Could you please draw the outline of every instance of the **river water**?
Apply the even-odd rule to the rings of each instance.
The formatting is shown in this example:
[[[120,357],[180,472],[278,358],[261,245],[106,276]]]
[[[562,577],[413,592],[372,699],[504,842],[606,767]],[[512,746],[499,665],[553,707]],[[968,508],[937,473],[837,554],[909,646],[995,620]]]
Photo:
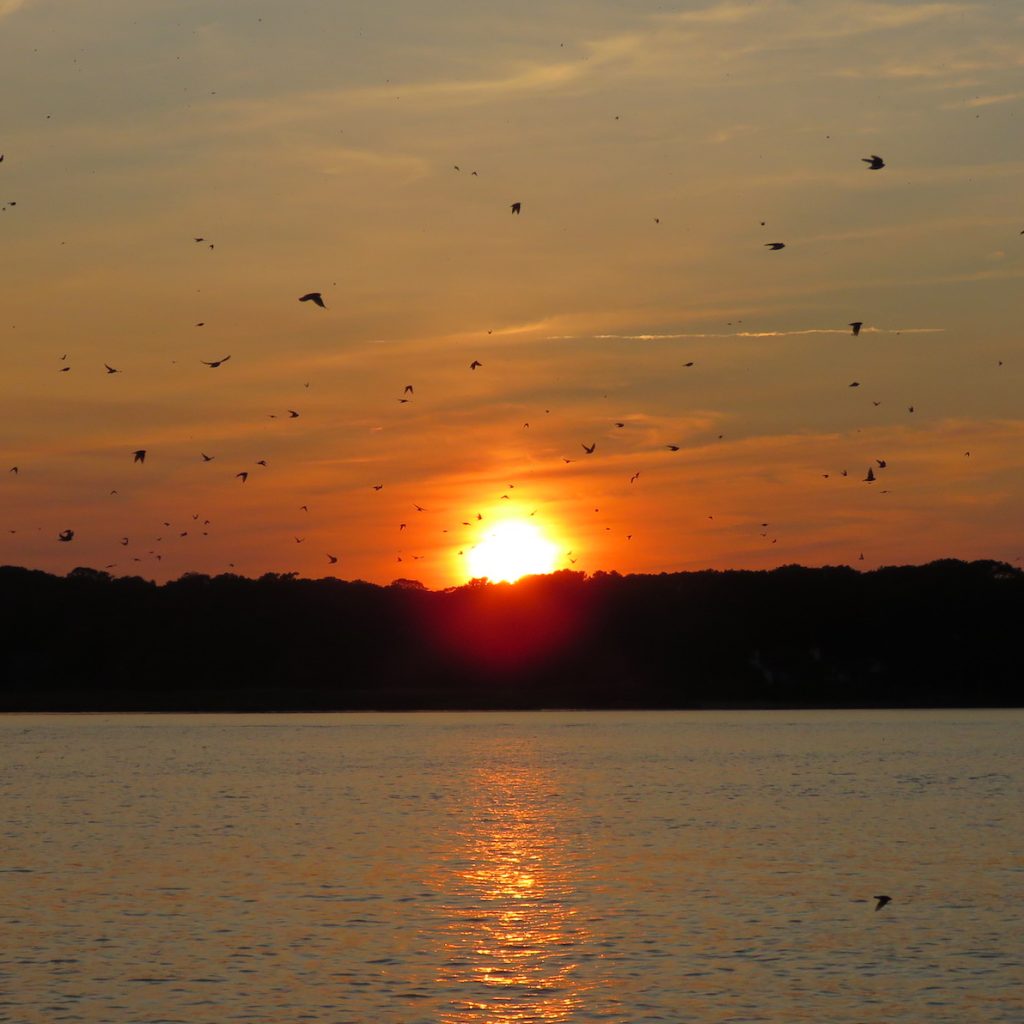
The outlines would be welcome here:
[[[569,713],[246,716],[0,716],[0,1020],[22,1022],[321,1022],[363,1024],[510,1024],[514,1022],[760,1022],[764,1023],[1024,1022],[1024,711],[841,711],[825,712]],[[876,912],[880,893],[893,901]]]

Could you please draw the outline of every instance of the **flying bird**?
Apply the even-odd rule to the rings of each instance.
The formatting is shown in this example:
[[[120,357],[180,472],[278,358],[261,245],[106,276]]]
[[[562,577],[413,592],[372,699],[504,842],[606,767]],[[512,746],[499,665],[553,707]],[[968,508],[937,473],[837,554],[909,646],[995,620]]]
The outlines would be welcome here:
[[[876,462],[879,468],[886,468],[887,464],[886,460],[882,459],[875,459]]]
[[[849,384],[848,387],[853,388],[861,386],[859,381],[854,381]]]
[[[477,360],[474,360],[470,365],[470,370],[474,370],[477,368],[482,366],[483,364]]]
[[[875,908],[876,912],[880,910],[885,906],[892,901],[892,898],[886,895],[878,895],[873,897],[877,902]]]
[[[223,363],[227,361],[232,357],[229,355],[215,361],[200,361],[205,365],[212,368],[216,368],[223,364]]]
[[[402,393],[409,394],[414,394],[414,388],[412,384],[407,384],[404,388],[404,392]]]
[[[666,448],[674,452],[680,450],[680,446],[673,444],[666,444]]]
[[[236,473],[236,478],[241,478],[242,482],[246,482],[249,474],[245,471],[241,471],[243,472]]]
[[[74,531],[70,529],[67,529],[60,532],[58,536],[59,541],[64,542],[69,542],[73,539],[74,535]]]
[[[114,374],[122,372],[121,370],[112,367],[108,364],[104,364],[106,370],[108,374]]]
[[[595,451],[596,447],[596,442],[588,446],[585,444],[581,444],[581,446],[587,454],[591,454]]]
[[[212,461],[215,457],[206,454],[201,452],[202,461],[207,462]]]
[[[770,243],[764,243],[764,245],[772,250],[780,250],[785,247],[785,243],[779,242],[774,242]]]
[[[311,301],[318,306],[325,309],[326,307],[320,292],[311,292],[299,297],[298,301],[303,302]]]
[[[521,202],[513,202],[510,207],[513,214],[518,215],[521,211]]]
[[[330,554],[326,554],[330,564],[334,564],[338,562],[338,557]]]
[[[9,470],[9,472],[15,474],[16,476],[19,472],[19,467],[17,466],[12,466]]]
[[[290,418],[298,418],[300,414],[296,411],[288,409],[288,413]]]
[[[868,158],[861,158],[861,160],[869,165],[868,169],[873,170],[881,169],[885,167],[884,159],[877,155],[872,155]]]
[[[858,336],[863,325],[863,322],[857,321],[855,322],[851,322],[847,325],[852,328],[852,336]]]
[[[875,482],[875,475],[872,468],[870,466],[864,479],[864,482]]]
[[[133,451],[133,462],[144,463],[147,454],[147,450],[143,449]]]

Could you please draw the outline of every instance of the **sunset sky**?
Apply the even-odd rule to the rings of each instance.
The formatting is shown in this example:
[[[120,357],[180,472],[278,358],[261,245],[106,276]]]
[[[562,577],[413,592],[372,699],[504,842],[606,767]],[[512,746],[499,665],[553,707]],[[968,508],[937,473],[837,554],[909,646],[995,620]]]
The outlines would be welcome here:
[[[400,576],[445,588],[471,576],[469,554],[502,519],[527,520],[556,547],[555,568],[621,573],[835,564],[866,568],[946,557],[1020,559],[1024,516],[1024,8],[1011,0],[952,3],[762,0],[756,2],[311,0],[0,0],[0,339],[0,562],[64,573],[79,565],[162,580],[189,572],[285,572],[387,583]],[[321,291],[327,309],[297,299]]]

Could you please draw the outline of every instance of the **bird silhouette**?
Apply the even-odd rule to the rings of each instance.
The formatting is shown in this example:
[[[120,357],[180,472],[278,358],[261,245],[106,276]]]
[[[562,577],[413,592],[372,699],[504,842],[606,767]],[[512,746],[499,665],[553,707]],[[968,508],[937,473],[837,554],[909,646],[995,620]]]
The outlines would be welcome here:
[[[474,360],[470,365],[470,370],[474,370],[477,368],[482,366],[483,364],[477,360]]]
[[[147,450],[143,449],[133,451],[133,462],[144,463],[147,454]]]
[[[104,364],[106,370],[108,374],[114,374],[122,372],[121,370],[112,367],[108,364]]]
[[[9,470],[9,472],[15,474],[16,476],[19,472],[19,467],[17,466],[12,466]]]
[[[868,169],[873,170],[881,169],[885,167],[884,159],[877,155],[872,155],[868,158],[861,158],[861,160],[869,165]]]
[[[404,392],[402,393],[409,394],[414,394],[414,390],[413,385],[407,384],[404,388]]]
[[[330,564],[335,564],[338,560],[337,556],[330,554],[326,554]]]
[[[65,529],[58,534],[58,540],[62,542],[70,542],[74,536],[74,531],[70,529]]]
[[[311,292],[299,297],[298,301],[303,302],[308,302],[310,301],[321,308],[327,309],[320,292]]]
[[[213,361],[200,361],[205,365],[211,368],[216,368],[220,366],[232,357],[228,355],[220,359]]]
[[[235,474],[236,478],[240,478],[244,484],[247,479],[249,475],[247,471],[243,471]]]
[[[892,898],[886,895],[878,895],[873,897],[877,902],[875,908],[874,908],[876,912],[880,910],[889,903],[892,902]]]
[[[875,459],[876,462],[879,468],[886,468],[887,464],[886,460],[882,459]]]
[[[785,243],[779,242],[774,242],[770,243],[764,243],[764,245],[774,251],[780,250],[785,247]]]
[[[864,479],[864,482],[875,482],[875,475],[872,468],[870,466]]]
[[[855,322],[850,322],[848,326],[852,327],[852,336],[858,336],[863,325],[863,322],[857,321]]]
[[[201,452],[202,461],[207,462],[212,461],[215,457],[206,454]]]
[[[521,202],[513,202],[510,207],[513,214],[518,215],[521,211]]]
[[[300,414],[296,411],[288,409],[288,413],[290,418],[298,418]]]
[[[589,446],[585,444],[581,444],[581,446],[587,454],[591,454],[595,451],[596,447],[596,442]]]
[[[856,381],[849,383],[848,387],[853,388],[858,387],[860,386],[860,382]]]
[[[673,444],[667,444],[666,447],[669,450],[674,452],[680,450],[680,446]]]

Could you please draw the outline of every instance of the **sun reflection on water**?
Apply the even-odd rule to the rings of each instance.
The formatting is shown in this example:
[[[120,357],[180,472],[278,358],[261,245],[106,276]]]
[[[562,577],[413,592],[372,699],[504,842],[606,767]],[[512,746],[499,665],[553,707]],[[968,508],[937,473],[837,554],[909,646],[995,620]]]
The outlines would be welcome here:
[[[441,1017],[443,1024],[555,1022],[568,1021],[582,1008],[587,985],[579,975],[580,958],[593,946],[592,934],[578,916],[575,885],[576,857],[563,829],[566,806],[551,790],[550,781],[533,767],[482,768],[475,776],[468,796],[467,818],[450,853],[445,884],[452,901],[444,908],[449,920],[444,933],[444,957],[438,984],[453,993],[450,1010]]]

